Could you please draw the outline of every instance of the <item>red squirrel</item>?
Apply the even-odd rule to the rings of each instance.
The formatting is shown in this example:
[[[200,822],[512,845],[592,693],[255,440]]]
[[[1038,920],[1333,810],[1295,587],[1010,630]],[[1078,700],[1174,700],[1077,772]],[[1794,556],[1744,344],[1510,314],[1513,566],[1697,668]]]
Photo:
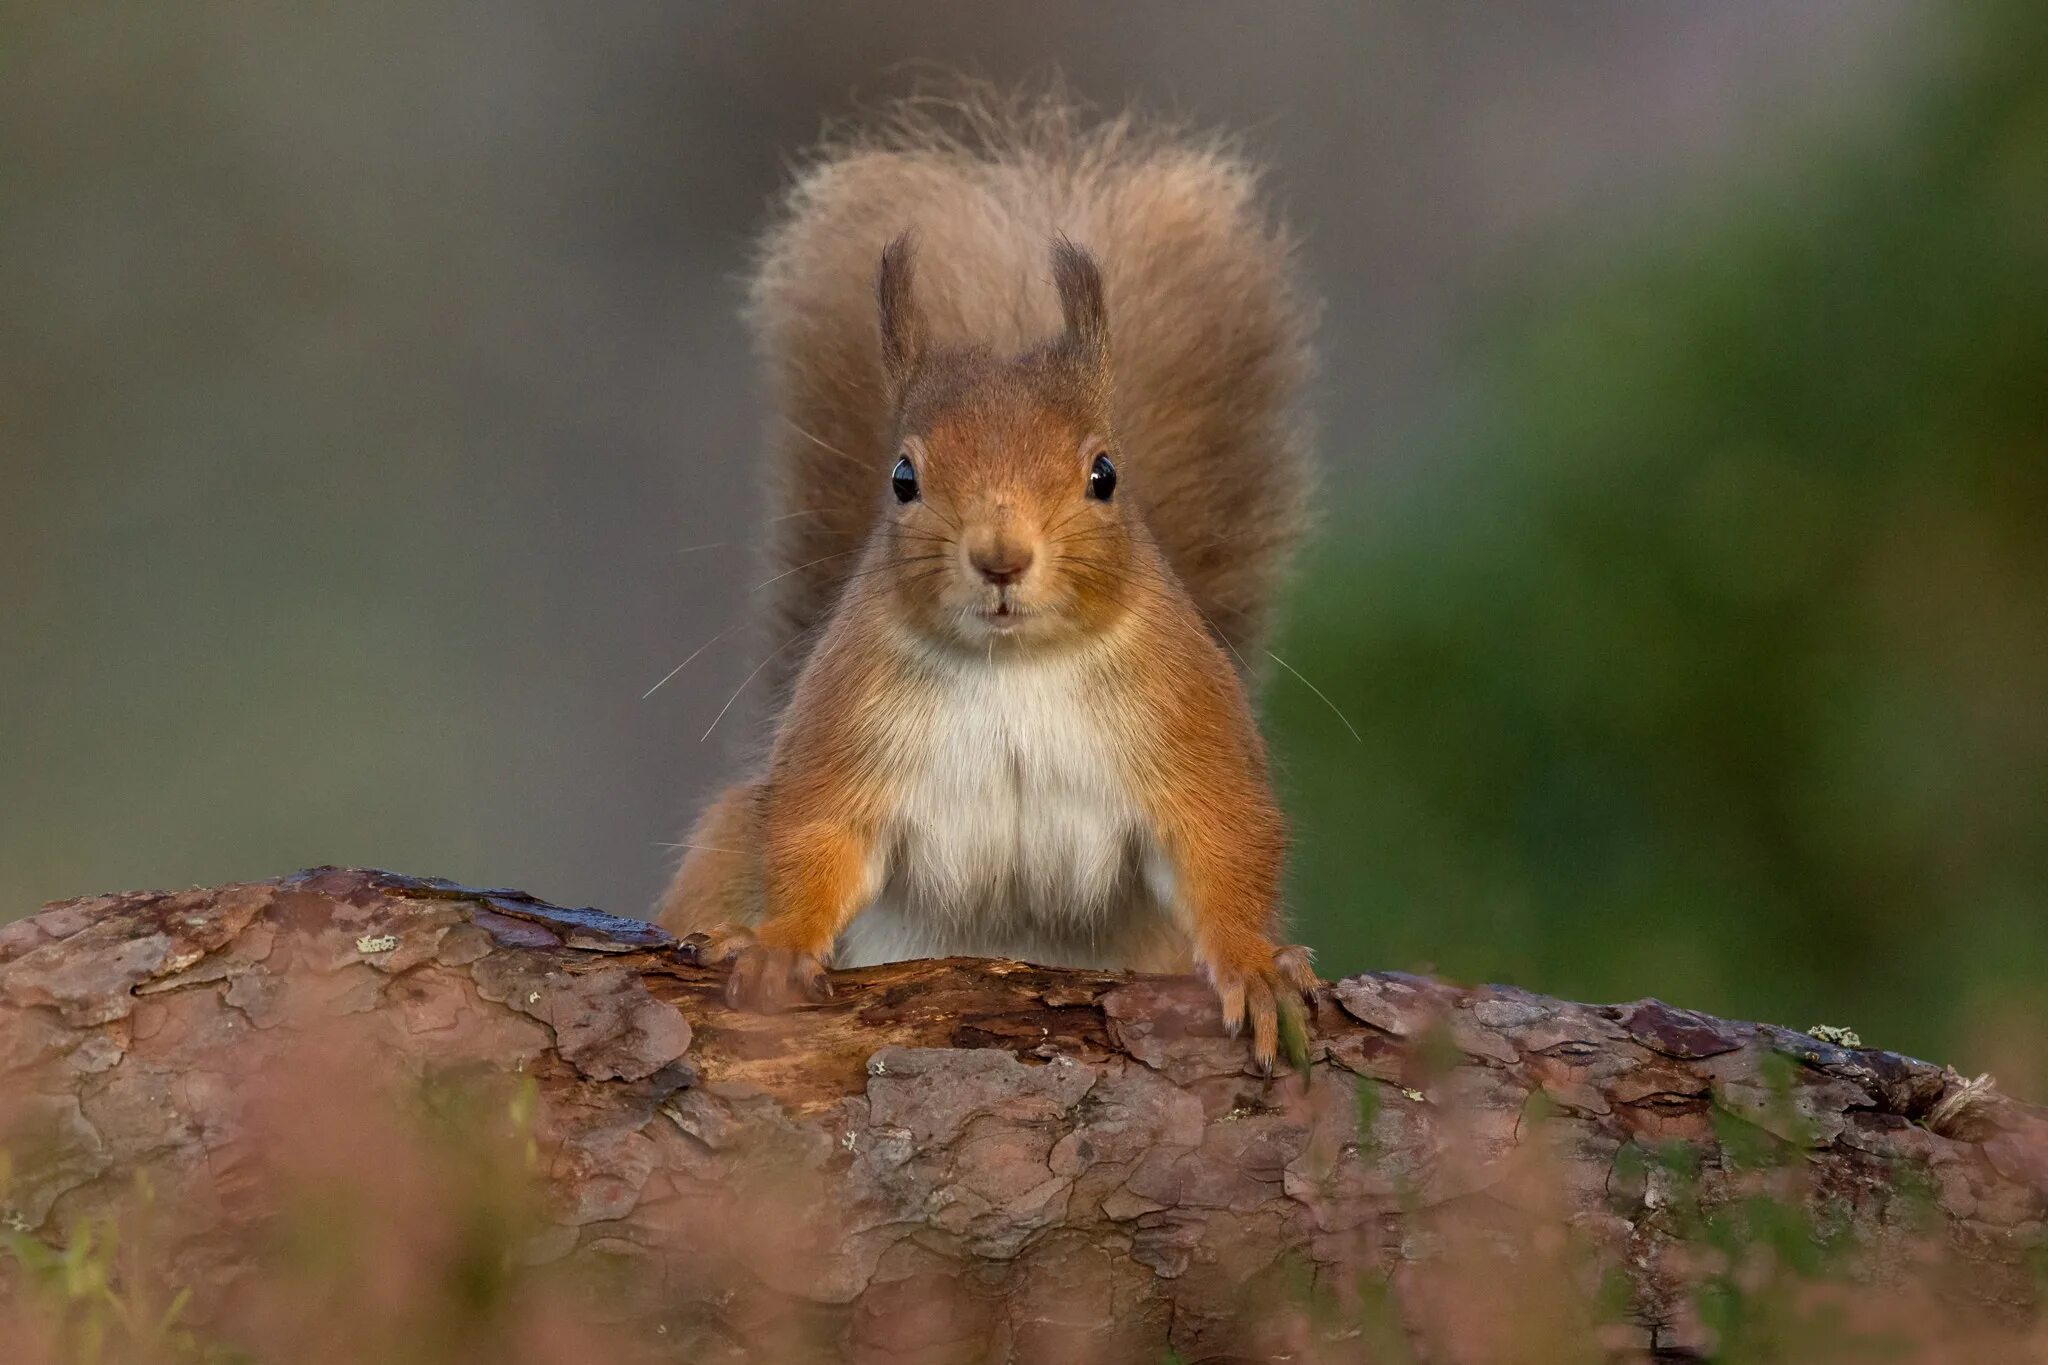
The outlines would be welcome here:
[[[1290,240],[1259,205],[1254,172],[1226,146],[1122,118],[1092,125],[1063,103],[954,107],[950,119],[905,105],[880,130],[828,145],[796,181],[758,259],[749,310],[782,417],[775,449],[775,737],[764,769],[721,794],[695,825],[657,917],[711,962],[731,964],[730,998],[761,1009],[828,993],[824,968],[949,955],[999,956],[1053,965],[1205,974],[1233,1034],[1249,1025],[1255,1062],[1270,1071],[1282,1028],[1316,989],[1307,951],[1277,941],[1285,834],[1248,692],[1253,652],[1304,517],[1310,475],[1296,405],[1308,368],[1312,308],[1294,284]]]

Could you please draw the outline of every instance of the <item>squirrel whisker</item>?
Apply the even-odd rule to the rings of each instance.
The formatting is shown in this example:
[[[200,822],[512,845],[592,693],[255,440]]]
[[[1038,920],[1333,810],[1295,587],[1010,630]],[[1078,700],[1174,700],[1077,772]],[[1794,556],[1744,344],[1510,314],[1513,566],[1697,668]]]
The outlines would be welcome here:
[[[868,463],[825,441],[784,415],[781,419],[790,429],[819,448],[862,469],[870,468]],[[949,525],[953,525],[950,519],[933,506],[932,512]],[[956,532],[958,527],[954,525]]]
[[[1124,591],[1128,581],[1123,575],[1114,573],[1103,567],[1075,561],[1062,561],[1063,565],[1077,581],[1102,593],[1117,605],[1126,607],[1130,605]]]
[[[723,541],[699,543],[677,549],[674,553],[679,556],[715,548],[728,548],[739,547],[758,550],[767,546],[767,539],[765,537],[749,541]],[[798,510],[767,518],[766,524],[776,524],[800,517],[829,515],[845,509],[829,508],[817,508]]]
[[[1349,719],[1324,692],[1293,666],[1269,649],[1265,649],[1265,653],[1308,687],[1338,718],[1350,732],[1354,740],[1362,744],[1362,736]]]
[[[700,743],[704,742],[736,701],[738,697],[769,663],[793,645],[806,637],[802,635],[793,635],[761,660],[729,697],[700,738]]]
[[[918,556],[848,573],[841,578],[842,583],[879,573],[892,572],[907,564],[947,558],[951,556]],[[930,578],[941,576],[948,571],[943,566],[939,568],[922,570],[903,579],[906,584],[925,581]]]
[[[1073,509],[1057,523],[1053,526],[1045,529],[1044,535],[1049,538],[1078,518],[1086,510],[1085,506]]]
[[[720,631],[702,643],[681,662],[673,668],[643,694],[641,699],[644,700],[679,673],[690,663],[712,645],[739,629],[739,625],[735,624]]]
[[[859,548],[819,557],[788,569],[756,585],[750,592],[758,592],[788,577],[801,571],[832,560],[860,553]]]
[[[867,462],[860,460],[812,433],[784,415],[782,419],[789,428],[824,451],[863,468],[868,468]]]

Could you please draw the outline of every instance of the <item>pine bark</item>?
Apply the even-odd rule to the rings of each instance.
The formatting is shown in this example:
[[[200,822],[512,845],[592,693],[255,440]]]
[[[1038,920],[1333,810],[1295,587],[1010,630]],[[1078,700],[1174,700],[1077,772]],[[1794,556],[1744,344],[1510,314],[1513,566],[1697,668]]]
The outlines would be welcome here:
[[[778,1329],[831,1356],[862,1360],[1251,1360],[1362,1337],[1360,1294],[1490,1252],[1555,1259],[1575,1282],[1619,1284],[1617,1357],[1683,1359],[1712,1345],[1693,1305],[1714,1265],[1694,1245],[1703,1222],[1764,1190],[1792,1200],[1856,1254],[1856,1276],[1878,1283],[1938,1258],[1953,1269],[1941,1289],[1976,1315],[2019,1322],[2039,1309],[2031,1261],[2048,1213],[2048,1115],[1923,1061],[1645,1001],[1602,1007],[1380,972],[1325,988],[1306,1074],[1255,1075],[1201,983],[967,960],[924,961],[834,974],[834,999],[768,1018],[728,1009],[721,977],[652,925],[524,896],[372,871],[322,868],[272,882],[66,901],[0,931],[0,1091],[14,1167],[0,1217],[49,1242],[130,1196],[141,1173],[160,1197],[203,1211],[165,1250],[166,1276],[213,1294],[262,1272],[229,1230],[269,1215],[251,1170],[250,1077],[287,1062],[299,1040],[324,1030],[394,1077],[490,1074],[528,1083],[548,1226],[524,1247],[533,1261],[628,1260],[679,1360],[760,1359]]]

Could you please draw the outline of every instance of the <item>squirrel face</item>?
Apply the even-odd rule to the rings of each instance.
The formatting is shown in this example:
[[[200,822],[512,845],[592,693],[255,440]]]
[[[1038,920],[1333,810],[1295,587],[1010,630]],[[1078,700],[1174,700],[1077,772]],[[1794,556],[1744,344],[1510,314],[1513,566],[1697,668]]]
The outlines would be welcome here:
[[[1112,442],[1076,415],[1044,403],[1027,375],[1004,373],[1005,367],[982,374],[961,403],[907,427],[891,479],[892,516],[883,523],[890,596],[920,633],[978,649],[1000,639],[1026,645],[1077,639],[1106,627],[1122,611],[1134,546],[1125,505],[1116,497],[1117,461]]]
[[[1075,641],[1105,628],[1123,611],[1133,565],[1135,524],[1117,491],[1119,457],[1107,426],[1107,335],[1099,273],[1087,255],[1063,240],[1053,250],[1054,273],[1067,325],[1062,336],[1017,358],[998,358],[985,349],[930,345],[911,294],[910,243],[900,238],[884,254],[877,284],[884,369],[896,410],[897,458],[890,472],[889,508],[880,530],[888,594],[918,632],[942,642],[993,650],[999,640],[1025,646]]]

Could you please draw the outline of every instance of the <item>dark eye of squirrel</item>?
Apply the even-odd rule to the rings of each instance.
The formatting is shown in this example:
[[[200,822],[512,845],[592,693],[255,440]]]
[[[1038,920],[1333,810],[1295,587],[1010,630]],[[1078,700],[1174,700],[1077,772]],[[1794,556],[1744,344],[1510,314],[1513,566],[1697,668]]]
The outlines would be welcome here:
[[[1115,489],[1117,478],[1115,467],[1105,453],[1097,453],[1091,465],[1087,486],[1089,496],[1101,501],[1109,501]]]
[[[891,477],[891,487],[899,502],[908,503],[917,499],[919,495],[919,485],[914,467],[908,457],[901,457],[894,467]]]

